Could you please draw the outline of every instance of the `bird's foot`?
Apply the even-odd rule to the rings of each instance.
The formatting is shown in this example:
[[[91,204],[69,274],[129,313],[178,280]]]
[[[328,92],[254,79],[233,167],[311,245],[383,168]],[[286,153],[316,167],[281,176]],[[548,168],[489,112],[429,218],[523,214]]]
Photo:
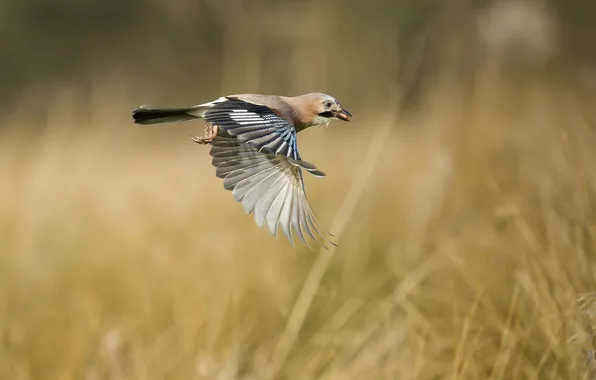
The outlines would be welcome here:
[[[206,123],[205,126],[204,135],[203,137],[195,136],[191,136],[192,141],[199,144],[206,145],[211,143],[215,139],[217,135],[218,128],[217,126],[210,123]]]

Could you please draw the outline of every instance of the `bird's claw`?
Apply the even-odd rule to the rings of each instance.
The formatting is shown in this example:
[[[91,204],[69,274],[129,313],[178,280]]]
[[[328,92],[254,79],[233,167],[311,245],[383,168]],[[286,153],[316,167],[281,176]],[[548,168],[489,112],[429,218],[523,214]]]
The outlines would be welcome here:
[[[204,136],[203,137],[195,136],[191,136],[191,140],[196,143],[198,144],[205,145],[210,144],[215,139],[217,135],[218,127],[213,125],[210,123],[206,123],[205,126]]]

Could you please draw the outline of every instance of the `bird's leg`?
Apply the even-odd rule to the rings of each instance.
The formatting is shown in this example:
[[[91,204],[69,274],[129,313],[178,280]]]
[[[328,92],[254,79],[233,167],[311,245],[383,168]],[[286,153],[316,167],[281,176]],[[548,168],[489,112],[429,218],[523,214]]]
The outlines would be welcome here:
[[[218,129],[217,125],[213,125],[212,123],[208,122],[205,123],[204,135],[203,137],[195,136],[191,136],[191,139],[196,143],[204,145],[211,143],[216,138]]]

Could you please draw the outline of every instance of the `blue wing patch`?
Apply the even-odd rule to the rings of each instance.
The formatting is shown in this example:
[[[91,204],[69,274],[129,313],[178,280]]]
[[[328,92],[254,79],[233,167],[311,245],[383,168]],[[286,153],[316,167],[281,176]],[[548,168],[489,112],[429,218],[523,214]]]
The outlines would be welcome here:
[[[247,102],[237,98],[229,97],[227,101],[217,104],[205,113],[205,119],[238,139],[239,142],[252,146],[265,153],[278,154],[286,156],[296,160],[301,160],[297,146],[296,129],[289,121],[277,115],[268,107]]]

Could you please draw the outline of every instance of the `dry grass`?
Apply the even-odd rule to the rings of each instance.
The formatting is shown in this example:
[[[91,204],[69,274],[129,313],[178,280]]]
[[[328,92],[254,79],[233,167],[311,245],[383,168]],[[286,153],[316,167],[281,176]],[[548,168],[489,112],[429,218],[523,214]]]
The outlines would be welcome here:
[[[56,96],[43,123],[46,131],[34,136],[18,129],[32,122],[27,111],[36,101],[28,99],[10,121],[0,143],[0,247],[0,378],[5,379],[443,379],[549,379],[594,378],[593,296],[596,283],[594,250],[595,214],[594,133],[586,123],[570,88],[542,82],[519,84],[514,97],[507,87],[481,82],[467,92],[441,85],[426,99],[419,118],[395,121],[395,129],[359,198],[326,270],[286,355],[272,361],[292,309],[316,255],[305,248],[294,252],[283,239],[273,240],[265,230],[258,230],[213,174],[207,151],[186,138],[201,125],[194,124],[142,129],[129,124],[130,98],[115,96],[112,84],[97,87],[92,114],[78,117],[75,95]],[[307,188],[320,221],[330,225],[376,132],[392,115],[350,107],[358,119],[353,123],[301,133],[303,156],[329,174],[324,180],[307,179]]]

